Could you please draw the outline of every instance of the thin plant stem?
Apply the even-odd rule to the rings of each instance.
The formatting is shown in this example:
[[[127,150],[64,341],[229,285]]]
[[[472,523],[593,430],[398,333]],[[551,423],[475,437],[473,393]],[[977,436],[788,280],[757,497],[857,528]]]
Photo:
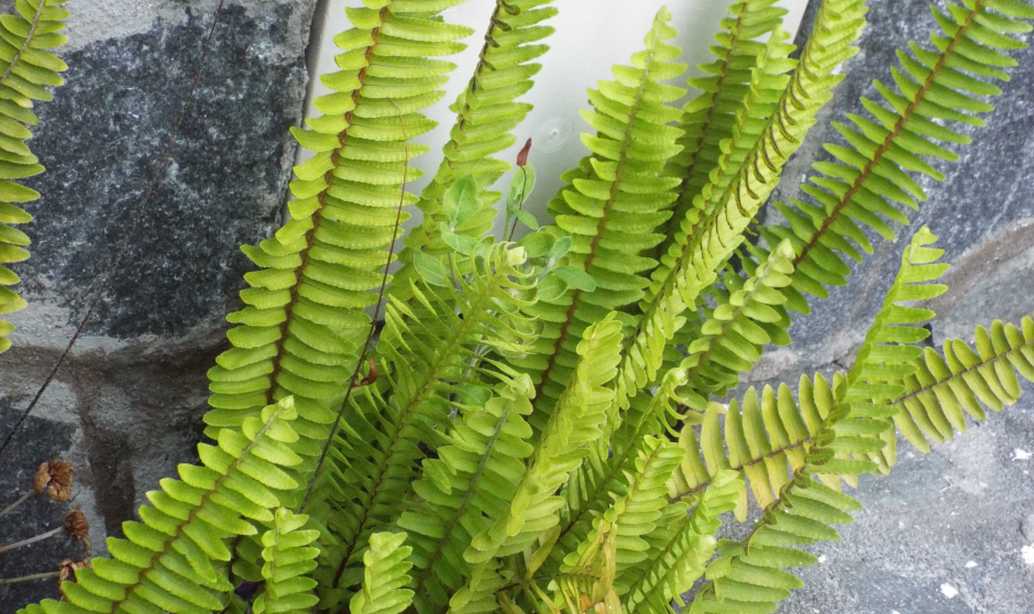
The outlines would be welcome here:
[[[29,538],[8,544],[0,545],[0,555],[11,550],[45,540],[55,535],[59,534],[65,530],[63,526],[60,526],[40,534]]]
[[[51,571],[47,572],[42,572],[18,577],[8,578],[0,578],[0,585],[7,585],[58,577],[60,573],[59,571]]]
[[[388,249],[375,304],[370,328],[363,344],[356,363],[327,440],[323,444],[316,466],[308,481],[300,508],[303,511],[307,509],[330,448],[340,428],[340,424],[349,402],[352,392],[356,388],[357,378],[371,351],[375,336],[378,330],[377,323],[377,315],[384,307],[391,266],[402,222],[401,218],[405,203],[405,190],[408,183],[408,165],[410,161],[410,150],[407,142],[404,147],[402,178],[391,240]],[[398,106],[393,100],[389,100],[399,113],[399,124],[405,134],[407,129]]]
[[[13,511],[24,502],[30,498],[35,493],[33,490],[29,490],[15,501],[3,508],[0,512],[0,516],[5,515]]]

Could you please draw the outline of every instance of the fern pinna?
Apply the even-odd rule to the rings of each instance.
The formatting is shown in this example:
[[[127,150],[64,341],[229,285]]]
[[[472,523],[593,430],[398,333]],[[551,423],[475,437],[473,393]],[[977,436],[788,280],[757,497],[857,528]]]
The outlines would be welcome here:
[[[28,607],[25,612],[349,611],[354,612],[772,612],[801,583],[793,569],[814,563],[807,545],[832,538],[861,504],[845,492],[863,475],[892,471],[899,434],[923,452],[1019,399],[1022,379],[1034,380],[1034,318],[976,328],[974,340],[927,346],[928,301],[946,290],[934,234],[924,226],[910,240],[883,304],[847,372],[802,375],[796,383],[747,389],[722,402],[771,345],[790,343],[790,317],[847,280],[854,261],[875,249],[874,236],[891,240],[926,196],[915,175],[941,179],[937,161],[953,161],[969,138],[957,125],[980,126],[1034,19],[1028,0],[964,0],[935,7],[930,45],[910,44],[860,113],[834,123],[842,139],[826,145],[798,199],[773,204],[778,221],[762,225],[756,218],[839,82],[866,22],[864,0],[822,0],[803,48],[790,45],[774,0],[733,2],[702,75],[688,79],[688,103],[670,13],[658,12],[640,51],[588,94],[586,155],[547,202],[550,219],[518,241],[493,236],[498,180],[510,166],[493,156],[517,140],[515,129],[531,107],[518,99],[531,88],[556,9],[547,0],[496,0],[475,73],[452,108],[457,116],[437,174],[418,198],[405,193],[410,159],[423,148],[409,140],[432,125],[419,111],[437,99],[466,29],[445,22],[442,12],[460,0],[368,0],[348,13],[355,27],[336,38],[340,71],[324,78],[335,92],[316,101],[321,113],[295,135],[314,156],[296,168],[290,219],[274,236],[244,250],[260,269],[248,274],[227,349],[210,373],[211,399],[201,466],[181,465],[182,481],[167,480],[95,565],[62,586],[65,599]],[[424,214],[391,270],[399,225],[414,201]],[[532,170],[523,151],[506,211],[523,204]],[[751,522],[737,542],[715,537],[723,522]]]
[[[15,0],[12,13],[0,15],[0,269],[0,316],[22,310],[26,305],[25,300],[9,287],[20,283],[20,278],[10,266],[29,258],[30,237],[15,226],[30,223],[32,217],[22,206],[40,199],[39,192],[18,182],[42,173],[44,169],[25,143],[32,135],[30,128],[39,122],[32,109],[36,101],[49,101],[54,97],[50,89],[65,82],[60,75],[68,66],[52,51],[66,43],[64,31],[68,13],[64,6],[68,0]],[[0,354],[11,347],[9,336],[15,327],[9,322],[0,318]]]

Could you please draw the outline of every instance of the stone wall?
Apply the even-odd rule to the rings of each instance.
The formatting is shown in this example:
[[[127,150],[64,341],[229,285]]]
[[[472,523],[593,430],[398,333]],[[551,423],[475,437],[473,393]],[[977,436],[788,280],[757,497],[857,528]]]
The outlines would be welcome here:
[[[40,107],[43,124],[31,145],[52,172],[35,181],[45,197],[35,208],[33,260],[21,267],[31,308],[17,316],[16,348],[0,357],[0,438],[10,429],[88,312],[84,334],[1,460],[0,505],[27,487],[37,463],[58,454],[74,460],[82,478],[76,501],[93,521],[95,545],[127,517],[159,478],[193,457],[206,397],[204,373],[223,342],[223,315],[233,303],[244,263],[235,246],[262,237],[277,222],[293,153],[285,129],[299,120],[305,93],[305,53],[315,0],[106,0],[74,0],[68,83],[53,103]],[[936,614],[960,612],[1022,614],[1034,600],[1034,565],[1023,562],[1024,546],[1034,546],[1034,401],[1028,396],[1020,406],[967,433],[928,457],[918,457],[902,446],[902,462],[890,478],[864,481],[860,494],[865,510],[840,543],[819,546],[822,564],[805,572],[806,585],[784,609],[793,614],[844,612],[855,614]],[[974,326],[996,316],[1012,320],[1034,310],[1034,200],[1030,186],[1034,168],[1034,53],[1023,52],[1023,62],[987,126],[973,131],[974,140],[940,185],[928,185],[930,198],[916,218],[940,235],[950,261],[952,292],[939,301],[934,337],[968,336]],[[772,351],[749,379],[755,383],[792,381],[800,371],[830,371],[846,364],[889,283],[908,232],[860,265],[851,282],[794,324],[795,347]],[[924,40],[932,22],[924,0],[872,0],[871,27],[825,120],[860,111],[859,95],[871,95],[870,79],[887,77],[894,50],[910,39]],[[76,549],[56,541],[0,559],[0,577],[43,570]],[[836,133],[822,121],[788,172],[777,197],[793,197],[810,160]],[[59,521],[62,507],[34,500],[32,512],[4,525],[2,537],[30,535]],[[1,612],[45,592],[37,585],[0,590]]]
[[[224,338],[223,317],[234,301],[246,263],[236,246],[262,238],[278,223],[295,150],[286,130],[301,119],[307,87],[306,54],[315,0],[105,0],[72,0],[67,81],[52,103],[40,106],[41,125],[30,146],[51,171],[32,182],[45,196],[31,209],[36,219],[28,230],[34,241],[32,260],[19,267],[30,309],[16,315],[15,348],[0,357],[0,437],[6,436],[87,313],[91,312],[79,341],[0,461],[0,504],[28,488],[36,464],[58,454],[73,461],[80,473],[75,501],[90,517],[94,545],[102,547],[105,534],[116,529],[161,477],[173,473],[176,463],[193,460],[206,398],[205,373]],[[52,540],[0,558],[0,578],[45,570],[78,551],[73,545]],[[66,507],[36,501],[31,512],[4,518],[2,539],[28,536],[55,525]],[[0,589],[0,612],[11,612],[28,598],[43,596],[42,583]]]

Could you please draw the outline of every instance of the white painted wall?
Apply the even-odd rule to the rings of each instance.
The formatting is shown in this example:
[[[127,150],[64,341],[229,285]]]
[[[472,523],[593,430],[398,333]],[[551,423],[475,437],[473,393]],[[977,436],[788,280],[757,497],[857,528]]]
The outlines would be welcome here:
[[[538,61],[544,65],[532,91],[523,98],[536,107],[517,130],[517,143],[511,151],[502,153],[502,159],[512,159],[527,136],[534,139],[531,161],[539,172],[539,185],[529,205],[536,212],[544,211],[545,203],[560,186],[558,174],[573,165],[586,153],[577,135],[588,128],[577,112],[587,106],[585,91],[599,80],[609,78],[611,64],[628,62],[630,54],[638,50],[657,10],[667,3],[673,14],[672,24],[680,31],[676,42],[685,50],[684,60],[693,67],[708,60],[708,49],[731,0],[558,0],[559,14],[548,22],[558,31],[546,41],[552,49]],[[454,117],[447,107],[465,86],[476,64],[477,54],[494,4],[494,0],[467,0],[464,4],[447,11],[446,19],[476,28],[466,52],[451,58],[458,66],[449,83],[447,95],[427,113],[439,122],[438,127],[419,139],[431,146],[430,151],[415,162],[426,174],[410,188],[416,192],[427,182],[440,162],[440,147],[447,139]],[[361,6],[361,0],[329,0],[316,62],[317,73],[335,70],[333,59],[336,52],[331,40],[333,34],[349,27],[344,9],[348,6]],[[783,28],[793,36],[798,28],[807,0],[783,0],[779,3],[790,11]],[[313,93],[318,96],[327,90],[318,82]],[[508,186],[507,177],[499,185]]]

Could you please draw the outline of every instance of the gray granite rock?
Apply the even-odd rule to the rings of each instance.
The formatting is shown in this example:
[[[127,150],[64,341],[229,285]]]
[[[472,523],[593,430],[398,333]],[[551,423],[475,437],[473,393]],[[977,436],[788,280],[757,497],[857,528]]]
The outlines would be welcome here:
[[[93,310],[78,343],[0,460],[0,506],[28,487],[37,464],[56,455],[74,461],[80,477],[75,501],[89,515],[95,547],[121,523],[161,477],[173,472],[176,464],[193,458],[206,396],[205,373],[223,341],[224,315],[234,304],[246,262],[236,246],[263,238],[279,220],[295,149],[286,129],[301,120],[307,85],[306,56],[315,0],[105,0],[72,0],[67,82],[52,103],[40,107],[41,124],[31,145],[50,171],[33,182],[44,198],[32,208],[33,258],[19,268],[31,307],[12,318],[18,328],[14,349],[0,357],[0,441],[7,435],[88,311]],[[76,551],[51,541],[0,559],[0,578],[46,570]],[[35,500],[29,512],[3,518],[0,541],[33,535],[39,527],[54,527],[68,507]],[[17,605],[53,592],[52,581],[0,589],[0,612],[13,612]]]
[[[1026,614],[1034,610],[1034,458],[1034,400],[1030,386],[1020,404],[961,435],[957,440],[924,457],[902,442],[900,463],[890,477],[866,479],[857,495],[865,507],[853,525],[843,528],[841,541],[815,547],[823,563],[802,573],[806,588],[795,593],[780,611],[790,614],[947,614],[951,613]],[[944,183],[924,182],[930,197],[894,245],[879,241],[876,253],[857,266],[848,286],[834,290],[828,300],[813,303],[813,314],[797,318],[793,327],[794,346],[770,352],[749,379],[756,383],[794,381],[800,372],[828,371],[848,364],[894,275],[902,249],[915,229],[925,223],[938,235],[953,268],[946,278],[952,289],[933,305],[940,317],[933,323],[934,342],[950,337],[971,338],[974,327],[995,318],[1015,321],[1034,310],[1034,194],[1030,189],[1034,168],[1034,50],[1019,52],[1021,64],[985,127],[971,130],[975,143],[960,149],[960,162],[939,167],[947,174]],[[796,195],[807,167],[823,143],[839,139],[827,122],[849,112],[862,112],[859,96],[877,96],[869,84],[875,77],[888,82],[895,51],[909,40],[926,41],[933,22],[926,0],[871,0],[868,30],[861,45],[863,52],[847,65],[847,76],[833,101],[782,182],[777,199]]]

